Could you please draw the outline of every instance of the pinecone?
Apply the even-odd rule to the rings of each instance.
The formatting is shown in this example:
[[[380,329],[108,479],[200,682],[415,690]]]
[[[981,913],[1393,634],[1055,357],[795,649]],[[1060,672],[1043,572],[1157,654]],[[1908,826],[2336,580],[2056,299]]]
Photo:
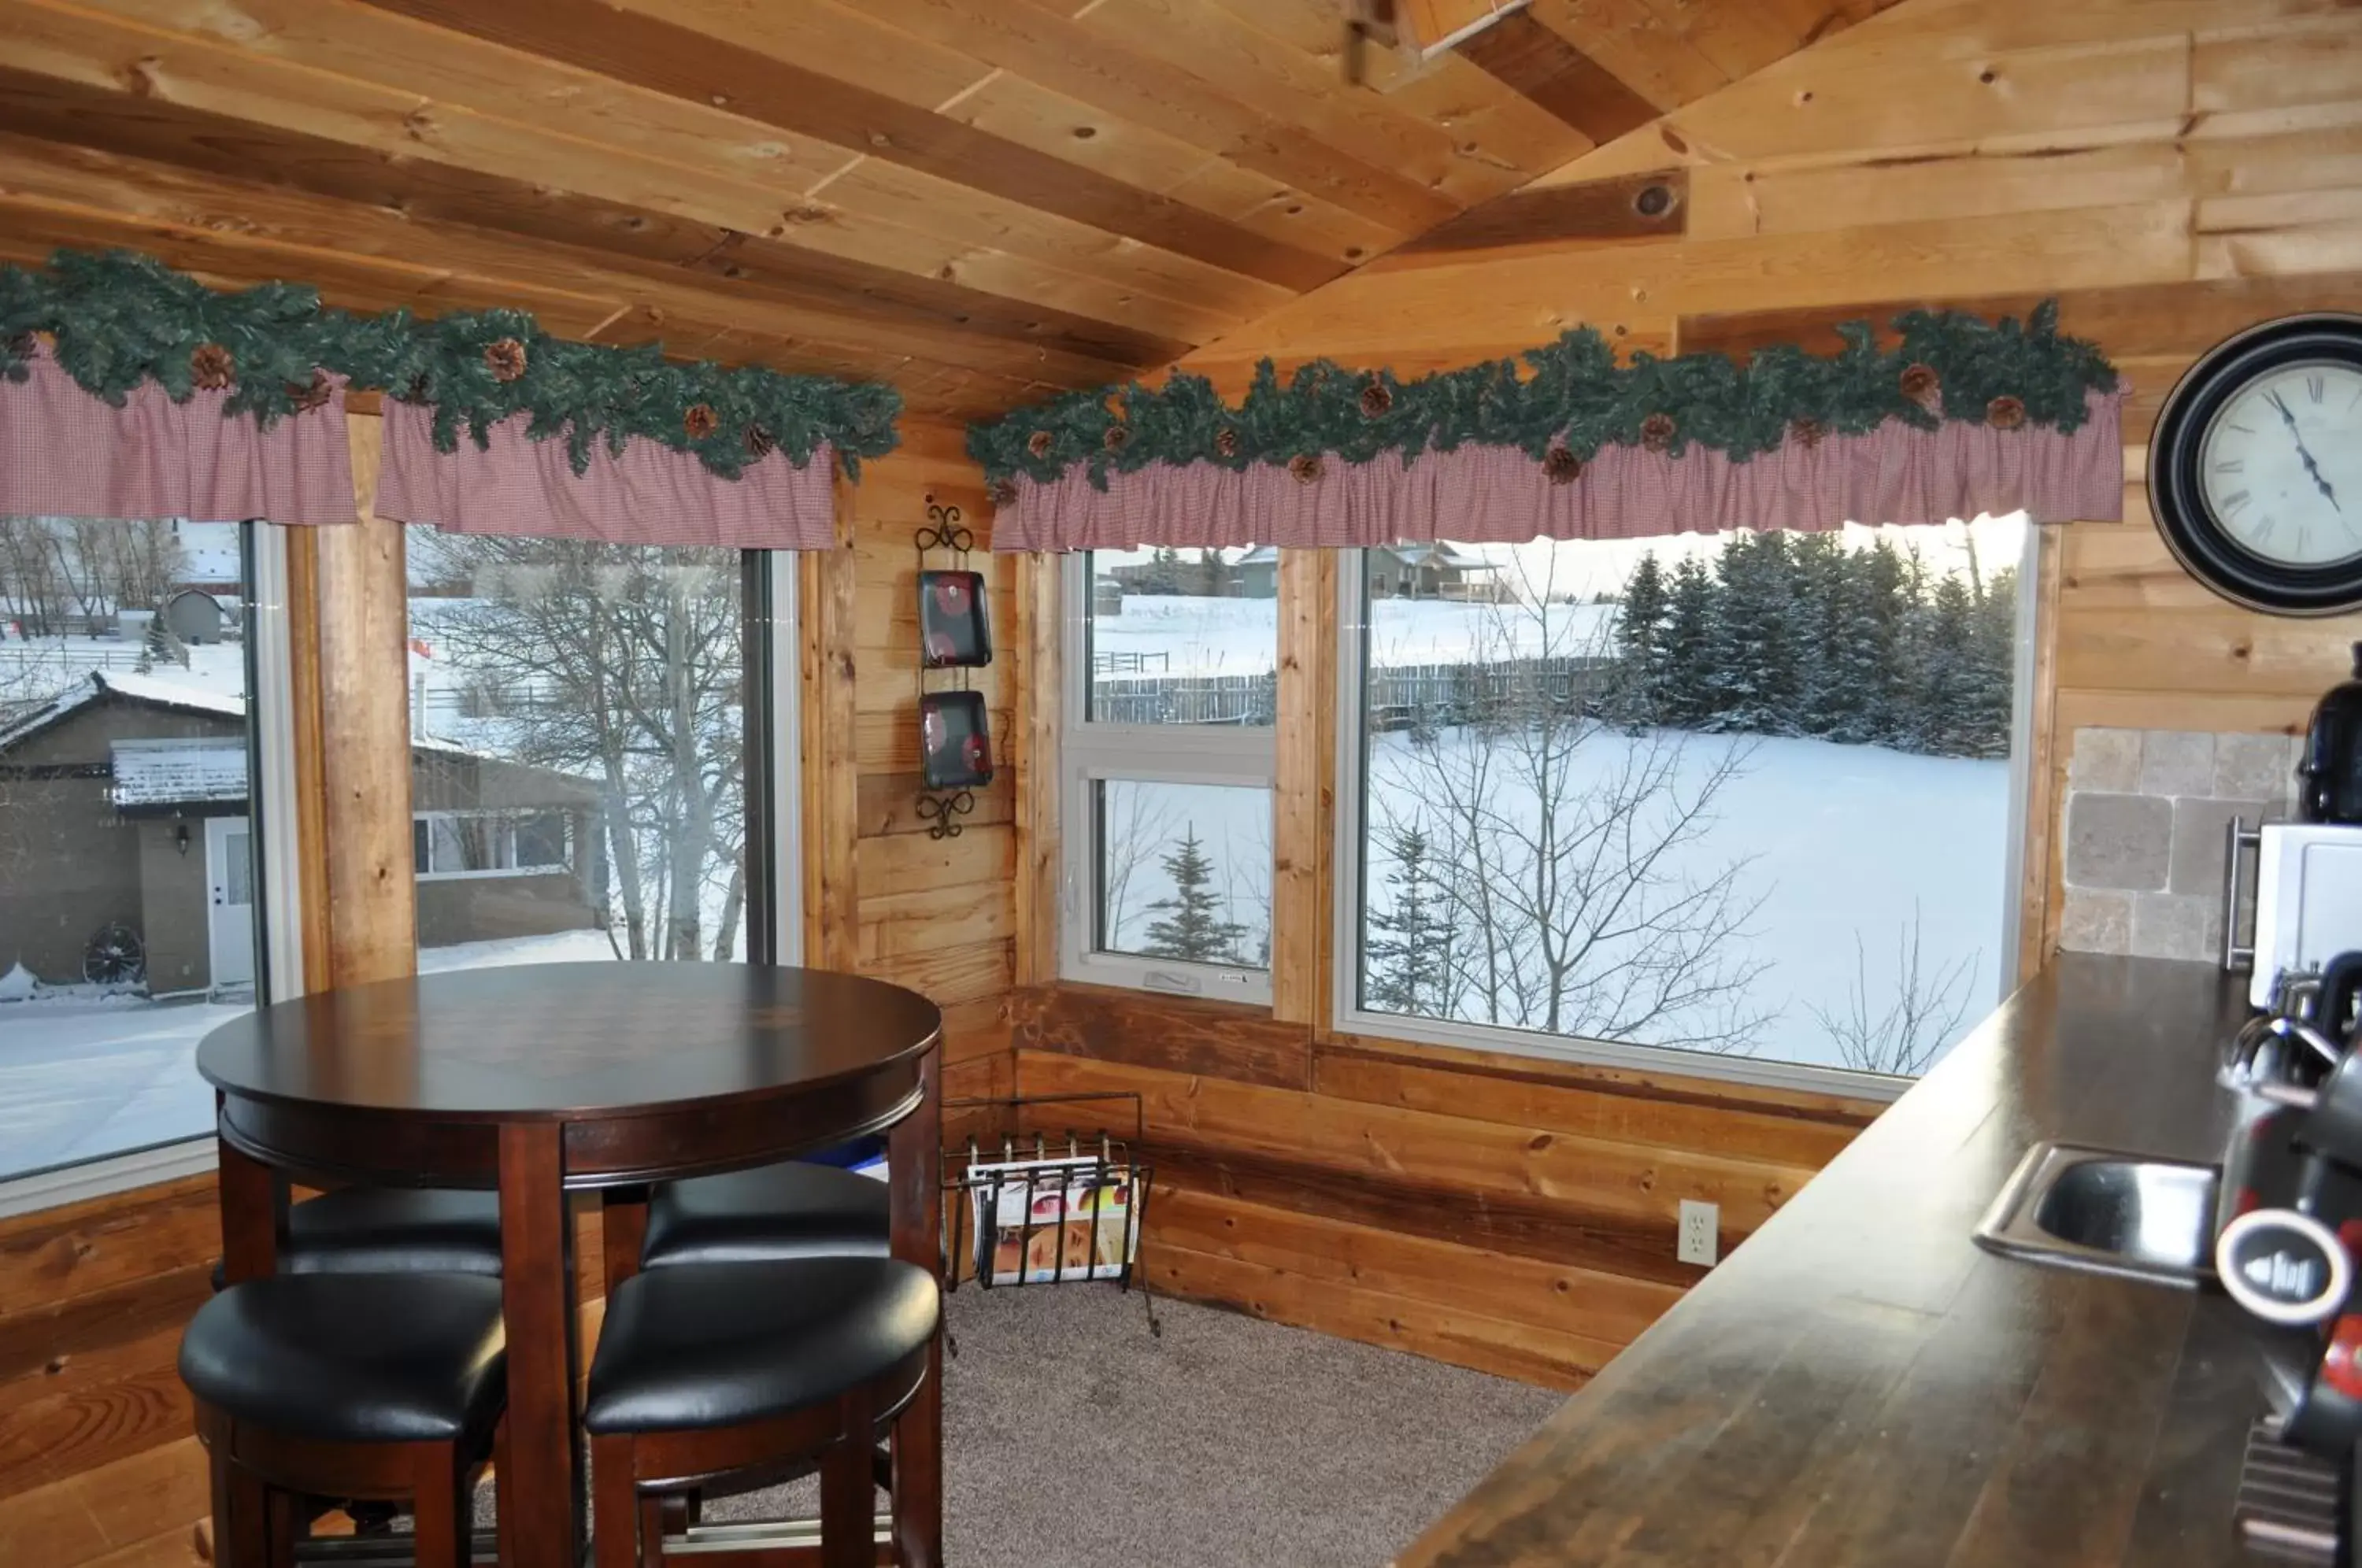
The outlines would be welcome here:
[[[1669,448],[1676,434],[1677,426],[1672,415],[1661,411],[1649,414],[1642,423],[1640,434],[1644,447],[1654,452],[1663,452]]]
[[[1827,432],[1820,421],[1806,417],[1799,417],[1791,421],[1788,431],[1789,438],[1808,450],[1816,448]]]
[[[1989,425],[2000,430],[2015,430],[2024,425],[2026,420],[2026,412],[2022,400],[2011,394],[2000,394],[1992,399],[1987,405],[1986,419]]]
[[[1584,466],[1581,459],[1570,449],[1562,446],[1553,446],[1548,449],[1543,459],[1543,469],[1551,483],[1554,485],[1564,485],[1572,483],[1580,476]]]
[[[1219,456],[1226,459],[1234,459],[1238,455],[1240,448],[1240,438],[1237,431],[1231,427],[1224,427],[1217,431],[1213,439],[1214,449]]]
[[[1287,472],[1299,483],[1308,485],[1317,481],[1322,477],[1324,463],[1319,454],[1298,454],[1291,458],[1287,465]]]
[[[1364,382],[1360,394],[1360,407],[1363,416],[1374,419],[1385,415],[1393,407],[1393,392],[1380,377],[1373,376]]]
[[[1902,395],[1932,414],[1941,412],[1940,381],[1936,371],[1925,363],[1915,362],[1900,372],[1899,386]]]
[[[700,403],[691,405],[684,412],[683,427],[691,440],[704,440],[718,428],[718,414],[710,404]]]
[[[524,344],[514,337],[504,337],[487,346],[483,352],[484,362],[496,381],[504,383],[513,382],[524,375],[527,366],[527,351]]]
[[[292,406],[299,413],[313,411],[325,405],[334,393],[334,385],[325,370],[315,368],[308,382],[285,382],[285,390]]]
[[[1053,445],[1053,435],[1046,430],[1035,430],[1027,439],[1027,450],[1036,459],[1045,458],[1049,454]]]
[[[421,372],[413,376],[403,400],[414,403],[428,402],[429,379],[425,373]]]
[[[1004,479],[994,482],[989,489],[989,498],[993,505],[999,508],[1005,508],[1014,504],[1018,499],[1018,490],[1013,482]]]
[[[775,439],[766,426],[757,422],[747,425],[744,437],[745,450],[750,458],[759,461],[768,456],[775,448]]]
[[[190,367],[194,384],[203,390],[220,391],[229,389],[235,378],[235,360],[229,349],[216,343],[205,343],[197,347],[191,355]]]
[[[1130,438],[1130,432],[1127,426],[1121,424],[1111,424],[1103,433],[1102,443],[1104,449],[1111,454],[1123,450]]]

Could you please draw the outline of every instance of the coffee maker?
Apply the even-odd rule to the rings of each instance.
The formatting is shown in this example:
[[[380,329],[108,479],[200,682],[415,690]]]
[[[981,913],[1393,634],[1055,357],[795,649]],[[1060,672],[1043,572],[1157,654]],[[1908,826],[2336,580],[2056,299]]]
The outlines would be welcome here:
[[[2362,825],[2362,642],[2354,646],[2355,677],[2331,690],[2322,698],[2313,713],[2300,766],[2299,814],[2303,823]]]

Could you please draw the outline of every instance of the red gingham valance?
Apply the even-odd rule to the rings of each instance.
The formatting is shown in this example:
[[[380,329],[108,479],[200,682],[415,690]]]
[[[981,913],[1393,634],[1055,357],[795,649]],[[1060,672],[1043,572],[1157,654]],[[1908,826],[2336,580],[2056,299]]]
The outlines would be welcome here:
[[[2123,514],[2122,392],[2089,396],[2090,416],[2073,434],[2030,426],[2010,430],[1959,420],[1924,430],[1894,420],[1868,434],[1795,440],[1742,463],[1700,445],[1677,457],[1632,446],[1604,447],[1571,482],[1554,483],[1545,466],[1517,448],[1467,445],[1449,452],[1430,450],[1406,463],[1391,454],[1354,465],[1326,455],[1308,481],[1280,465],[1160,464],[1110,475],[1100,491],[1079,464],[1050,484],[1017,475],[1013,500],[996,508],[990,540],[995,550],[1123,549],[1142,547],[1370,547],[1402,542],[1519,543],[1534,538],[1616,539],[1741,529],[1830,530],[1848,523],[1915,524],[2025,511],[2036,522],[2117,520]]]
[[[231,522],[259,518],[292,525],[335,524],[356,520],[345,414],[340,395],[331,395],[318,407],[281,419],[266,432],[250,416],[223,416],[227,392],[198,390],[179,404],[152,380],[130,391],[120,409],[84,391],[57,364],[48,345],[37,342],[21,383],[0,378],[0,514]]]
[[[695,454],[646,440],[631,439],[619,458],[595,443],[584,475],[573,473],[563,439],[534,440],[526,433],[531,416],[519,414],[491,426],[487,448],[480,448],[464,429],[452,453],[435,449],[429,407],[388,399],[383,406],[383,455],[375,511],[382,516],[470,534],[532,535],[619,544],[824,550],[834,545],[833,450],[822,445],[800,469],[778,450],[747,467],[735,481],[713,475]]]

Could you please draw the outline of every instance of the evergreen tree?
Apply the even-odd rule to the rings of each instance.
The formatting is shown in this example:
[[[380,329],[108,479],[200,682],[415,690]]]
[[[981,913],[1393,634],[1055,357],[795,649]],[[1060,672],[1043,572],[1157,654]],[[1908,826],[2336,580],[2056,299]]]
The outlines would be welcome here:
[[[1716,563],[1715,601],[1710,627],[1713,663],[1706,685],[1711,701],[1707,728],[1768,734],[1789,733],[1797,675],[1786,636],[1792,591],[1790,562],[1784,534],[1773,533],[1729,536]]]
[[[1385,845],[1395,864],[1386,879],[1389,906],[1369,912],[1365,954],[1369,1006],[1378,1010],[1418,1016],[1441,1016],[1445,1010],[1447,977],[1453,935],[1429,857],[1430,851],[1426,834],[1416,826],[1389,828]]]
[[[1954,576],[1938,580],[1932,594],[1915,612],[1910,648],[1909,734],[1915,749],[1937,756],[1973,755],[1974,731],[1970,715],[1972,692],[1978,683],[1972,667],[1974,653],[1971,624],[1975,608],[1964,581]]]
[[[1964,735],[1967,756],[1988,757],[2008,756],[2014,696],[2016,614],[2015,573],[2006,569],[1995,574],[1976,602],[1971,615],[1965,672]]]
[[[1852,565],[1851,555],[1841,547],[1837,536],[1827,533],[1799,536],[1791,547],[1791,591],[1784,634],[1794,675],[1790,726],[1795,734],[1832,738],[1850,719],[1856,693],[1841,675],[1838,656],[1843,634],[1842,620],[1847,576]]]
[[[1215,867],[1203,853],[1192,823],[1186,827],[1184,837],[1172,852],[1162,858],[1163,867],[1175,885],[1175,897],[1150,902],[1149,910],[1167,911],[1166,918],[1152,922],[1146,930],[1145,951],[1156,955],[1194,962],[1217,963],[1232,959],[1245,926],[1221,918],[1221,901],[1209,889]]]
[[[1834,638],[1827,654],[1832,681],[1847,693],[1843,713],[1828,733],[1831,739],[1853,745],[1899,741],[1902,633],[1908,614],[1904,558],[1889,540],[1882,538],[1868,550],[1849,552],[1837,610]]]
[[[1646,725],[1656,722],[1663,670],[1662,641],[1668,602],[1664,576],[1653,552],[1642,555],[1626,584],[1617,622],[1617,642],[1619,656],[1615,700],[1616,714],[1628,724]]]
[[[1711,685],[1714,675],[1713,629],[1716,610],[1715,580],[1694,557],[1683,558],[1672,572],[1664,625],[1659,643],[1658,723],[1674,728],[1699,728],[1712,711]]]

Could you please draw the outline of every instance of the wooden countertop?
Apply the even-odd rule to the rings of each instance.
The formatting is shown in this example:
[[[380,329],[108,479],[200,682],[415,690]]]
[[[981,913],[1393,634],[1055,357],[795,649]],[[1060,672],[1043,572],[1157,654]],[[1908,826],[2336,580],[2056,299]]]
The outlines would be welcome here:
[[[2202,965],[2062,954],[1397,1560],[1406,1568],[1601,1564],[2042,1568],[2123,1563],[2155,1568],[2249,1562],[2232,1537],[2231,1505],[2246,1425],[2263,1408],[2243,1314],[2223,1298],[2033,1267],[1985,1254],[1970,1241],[1971,1229],[2028,1144],[2054,1137],[2179,1158],[2219,1160],[2230,1108],[2212,1079],[2218,1047],[2245,1008],[2220,971]]]

